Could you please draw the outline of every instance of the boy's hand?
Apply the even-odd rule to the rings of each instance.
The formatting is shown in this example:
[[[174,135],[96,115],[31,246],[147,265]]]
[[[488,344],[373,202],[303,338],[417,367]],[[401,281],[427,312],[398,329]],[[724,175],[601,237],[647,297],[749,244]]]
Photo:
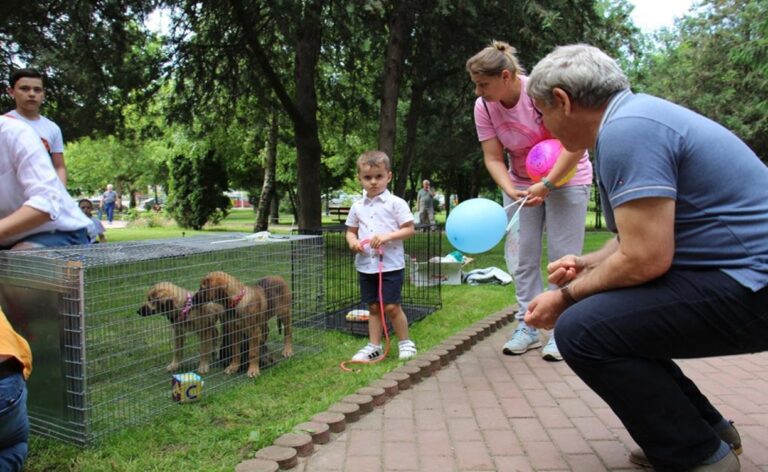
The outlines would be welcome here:
[[[351,241],[349,241],[349,246],[350,250],[357,253],[361,253],[364,250],[359,240],[355,239]]]
[[[391,239],[389,234],[380,235],[376,234],[371,237],[369,244],[372,249],[377,249],[385,244]]]

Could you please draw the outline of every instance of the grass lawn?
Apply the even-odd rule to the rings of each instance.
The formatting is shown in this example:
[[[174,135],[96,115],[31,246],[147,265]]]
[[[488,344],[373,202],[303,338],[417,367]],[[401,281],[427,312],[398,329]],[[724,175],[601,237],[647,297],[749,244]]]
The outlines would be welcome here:
[[[25,471],[156,471],[179,470],[231,471],[238,462],[252,457],[255,451],[270,444],[278,436],[290,431],[295,426],[401,364],[394,355],[379,364],[364,367],[360,373],[343,372],[339,367],[340,362],[347,359],[366,342],[364,338],[332,331],[328,336],[329,342],[323,351],[312,356],[305,355],[267,369],[257,380],[236,385],[193,404],[181,404],[146,425],[125,430],[110,436],[97,445],[83,449],[35,436],[31,437],[30,452]],[[463,328],[514,302],[514,289],[510,286],[462,286],[443,286],[443,308],[411,326],[411,334],[422,353]],[[168,238],[194,234],[174,226],[145,227],[137,226],[108,230],[108,241]],[[205,231],[252,231],[252,211],[236,211],[221,224]],[[493,266],[505,268],[502,243],[490,252],[476,256],[473,268]],[[599,248],[611,235],[605,232],[587,232],[585,251]],[[450,252],[448,242],[444,241],[444,252]]]

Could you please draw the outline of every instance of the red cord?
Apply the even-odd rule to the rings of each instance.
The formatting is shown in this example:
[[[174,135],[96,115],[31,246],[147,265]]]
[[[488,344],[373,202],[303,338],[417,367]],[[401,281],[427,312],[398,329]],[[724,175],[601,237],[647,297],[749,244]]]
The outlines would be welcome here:
[[[385,343],[385,349],[383,355],[377,359],[372,361],[366,360],[350,360],[341,362],[340,367],[342,370],[350,372],[360,372],[360,369],[351,369],[345,366],[349,363],[364,364],[374,364],[380,362],[385,359],[389,351],[390,346],[390,342],[388,330],[385,317],[385,312],[383,296],[383,250],[380,246],[377,250],[379,256],[378,273],[379,279],[378,290],[380,313],[381,322],[383,327],[386,342]],[[360,242],[361,246],[371,243],[369,239],[366,239]]]

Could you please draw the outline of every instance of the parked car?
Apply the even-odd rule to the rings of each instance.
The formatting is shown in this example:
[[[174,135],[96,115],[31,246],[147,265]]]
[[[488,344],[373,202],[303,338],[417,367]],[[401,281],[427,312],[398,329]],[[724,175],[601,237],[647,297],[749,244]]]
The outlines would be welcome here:
[[[152,197],[144,200],[140,203],[139,208],[148,211],[154,209],[156,212],[163,208],[164,202],[162,198],[156,198]]]

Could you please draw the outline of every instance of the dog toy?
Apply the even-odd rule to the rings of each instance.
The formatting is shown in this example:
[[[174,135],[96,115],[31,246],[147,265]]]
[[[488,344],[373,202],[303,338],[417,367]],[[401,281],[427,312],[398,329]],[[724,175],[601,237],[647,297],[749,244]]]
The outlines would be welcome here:
[[[540,142],[533,146],[528,153],[525,164],[528,175],[534,182],[538,182],[549,173],[555,164],[563,148],[560,142],[556,139],[547,139]],[[563,185],[575,175],[576,167],[574,166],[567,175],[556,183],[557,187]]]
[[[172,399],[177,402],[182,403],[188,403],[197,401],[201,398],[204,382],[200,376],[193,372],[177,374],[172,376]]]
[[[367,321],[369,318],[369,311],[361,309],[354,309],[349,312],[345,315],[346,320],[352,322],[356,322]]]
[[[462,202],[451,211],[446,221],[446,231],[449,242],[457,249],[463,253],[474,254],[485,252],[497,245],[506,232],[507,222],[507,215],[503,208],[497,203],[491,200],[482,198],[474,198]]]

